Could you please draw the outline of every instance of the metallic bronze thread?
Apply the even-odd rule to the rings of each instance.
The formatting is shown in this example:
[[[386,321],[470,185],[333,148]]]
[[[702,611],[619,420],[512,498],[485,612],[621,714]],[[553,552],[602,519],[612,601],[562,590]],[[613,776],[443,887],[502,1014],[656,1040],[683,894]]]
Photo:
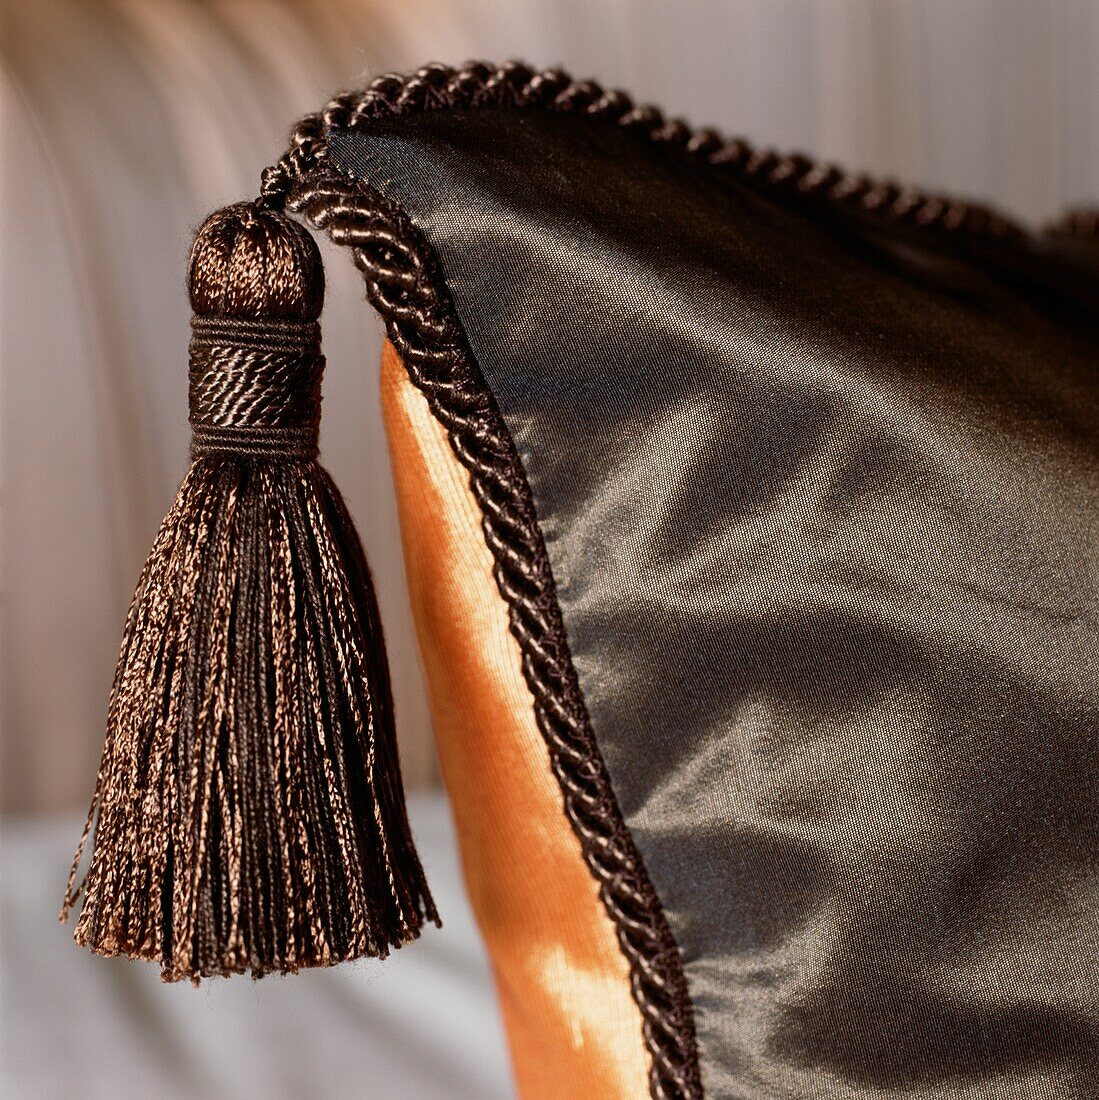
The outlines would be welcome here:
[[[337,488],[315,460],[323,362],[317,318],[324,298],[318,249],[306,230],[281,214],[243,203],[212,215],[199,232],[191,257],[191,297],[196,310],[189,368],[193,463],[161,528],[130,606],[109,708],[107,737],[89,815],[66,890],[62,919],[86,891],[74,938],[98,953],[156,960],[166,981],[250,971],[256,977],[386,953],[417,936],[424,920],[438,921],[412,841],[404,807],[383,638],[364,552]],[[96,837],[86,879],[77,886],[78,867],[94,821]]]

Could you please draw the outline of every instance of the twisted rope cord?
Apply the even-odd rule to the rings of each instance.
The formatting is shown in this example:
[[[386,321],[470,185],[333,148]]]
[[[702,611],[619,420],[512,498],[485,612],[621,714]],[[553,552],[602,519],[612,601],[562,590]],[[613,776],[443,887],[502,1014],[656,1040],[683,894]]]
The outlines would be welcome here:
[[[650,1089],[659,1100],[691,1100],[701,1096],[693,1016],[678,950],[641,857],[623,819],[593,734],[570,655],[548,560],[525,475],[510,436],[473,359],[429,246],[395,204],[377,193],[323,169],[314,169],[295,186],[289,205],[337,242],[350,248],[366,283],[367,297],[385,320],[388,336],[446,431],[456,455],[470,473],[471,487],[481,506],[483,531],[494,560],[494,577],[509,610],[510,627],[520,646],[523,672],[533,697],[537,722],[548,747],[552,769],[562,790],[564,807],[629,964],[632,994],[641,1012],[645,1045],[650,1057]]]
[[[559,69],[537,71],[514,61],[495,68],[480,62],[470,62],[458,69],[440,64],[427,65],[408,75],[386,74],[375,79],[364,89],[335,96],[323,110],[303,118],[291,131],[289,148],[279,162],[264,171],[261,199],[273,208],[281,207],[296,181],[316,168],[324,158],[329,131],[365,129],[376,118],[437,109],[504,106],[552,110],[598,118],[657,143],[673,147],[753,183],[813,199],[856,208],[866,213],[927,228],[1000,239],[1025,238],[1026,232],[1009,218],[983,205],[941,196],[817,162],[807,156],[756,149],[741,138],[728,138],[710,128],[693,129],[680,119],[667,119],[655,106],[637,106],[625,92],[605,89],[595,81],[575,80]]]

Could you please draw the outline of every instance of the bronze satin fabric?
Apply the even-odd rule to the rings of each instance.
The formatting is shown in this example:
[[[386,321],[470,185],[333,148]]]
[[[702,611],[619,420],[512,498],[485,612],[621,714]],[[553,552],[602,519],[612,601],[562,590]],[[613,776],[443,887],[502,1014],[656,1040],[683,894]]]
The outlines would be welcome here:
[[[707,1096],[748,1100],[1095,1100],[1099,1093],[1099,345],[1096,276],[1037,241],[995,248],[797,203],[592,120],[502,108],[390,118],[329,145],[333,161],[397,200],[433,246],[474,354],[518,448],[533,493],[580,684],[620,803],[683,954]]]
[[[480,528],[480,510],[443,430],[408,377],[395,350],[387,342],[382,359],[383,406],[395,476],[408,583],[428,682],[440,759],[457,826],[467,889],[491,956],[519,1089],[527,1100],[632,1100],[647,1094],[647,1058],[642,1041],[640,1015],[630,995],[628,969],[568,821],[521,672],[519,650],[508,629],[506,609],[492,576],[492,559]]]

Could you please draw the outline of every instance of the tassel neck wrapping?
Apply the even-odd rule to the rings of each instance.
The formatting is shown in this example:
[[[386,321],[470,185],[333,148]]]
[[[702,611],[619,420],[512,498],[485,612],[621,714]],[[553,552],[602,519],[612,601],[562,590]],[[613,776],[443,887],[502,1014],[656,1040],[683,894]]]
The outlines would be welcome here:
[[[193,334],[190,347],[189,397],[193,457],[219,454],[268,459],[316,459],[318,449],[321,380],[325,362],[320,353],[320,327],[315,323],[291,322],[249,322],[232,319],[195,317],[192,321]]]
[[[215,213],[200,228],[190,257],[190,294],[194,311],[189,377],[192,464],[153,546],[130,607],[110,702],[106,744],[85,831],[70,877],[62,918],[85,891],[75,939],[96,952],[157,960],[166,981],[250,971],[255,976],[379,955],[416,937],[425,920],[438,921],[406,821],[381,623],[362,546],[337,488],[316,461],[323,367],[318,322],[324,291],[321,257],[309,232],[281,213],[244,202]],[[81,854],[94,822],[94,845],[85,882],[76,885]]]
[[[191,252],[189,277],[193,333],[190,346],[189,398],[193,456],[219,454],[270,459],[313,459],[317,454],[320,411],[320,387],[324,366],[317,320],[323,305],[324,283],[321,256],[309,232],[283,214],[241,202],[211,216],[200,230]]]

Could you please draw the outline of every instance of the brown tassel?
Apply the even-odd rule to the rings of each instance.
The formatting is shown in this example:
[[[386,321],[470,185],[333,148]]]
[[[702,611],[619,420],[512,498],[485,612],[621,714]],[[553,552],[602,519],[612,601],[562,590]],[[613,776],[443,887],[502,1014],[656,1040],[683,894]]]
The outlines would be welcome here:
[[[194,311],[190,374],[192,465],[158,534],[131,603],[110,702],[106,742],[89,815],[66,890],[62,921],[78,898],[77,871],[94,818],[95,838],[75,940],[97,952],[159,961],[165,981],[249,971],[255,976],[379,955],[416,937],[425,919],[438,921],[409,832],[400,777],[384,645],[370,576],[361,545],[338,491],[316,460],[322,369],[318,323],[325,287],[319,251],[309,233],[281,213],[244,202],[213,214],[199,230],[190,257],[190,293]]]

